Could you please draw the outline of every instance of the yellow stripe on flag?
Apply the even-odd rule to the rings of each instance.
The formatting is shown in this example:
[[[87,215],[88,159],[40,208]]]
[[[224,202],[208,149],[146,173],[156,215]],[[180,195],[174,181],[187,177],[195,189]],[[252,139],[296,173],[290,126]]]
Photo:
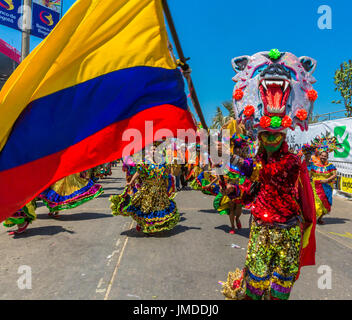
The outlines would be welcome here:
[[[176,66],[169,52],[167,42],[167,35],[162,8],[161,0],[78,0],[65,15],[49,35],[18,67],[4,86],[0,94],[0,152],[6,143],[12,127],[21,113],[30,102],[37,99],[111,72],[126,68],[141,66],[158,67],[175,70]]]

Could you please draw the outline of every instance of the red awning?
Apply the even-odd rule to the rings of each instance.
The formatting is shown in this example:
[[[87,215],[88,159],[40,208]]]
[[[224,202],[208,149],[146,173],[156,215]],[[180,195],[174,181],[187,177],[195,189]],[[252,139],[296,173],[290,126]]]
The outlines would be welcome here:
[[[19,64],[21,60],[21,55],[19,51],[13,47],[8,44],[4,41],[0,39],[0,53],[2,53]]]

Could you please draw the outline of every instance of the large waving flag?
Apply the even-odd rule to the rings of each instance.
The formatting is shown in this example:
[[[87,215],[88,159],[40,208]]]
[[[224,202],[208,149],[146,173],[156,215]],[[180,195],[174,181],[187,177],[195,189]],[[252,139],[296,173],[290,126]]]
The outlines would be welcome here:
[[[152,142],[154,132],[162,128],[169,129],[175,134],[177,128],[183,129],[194,128],[194,123],[188,109],[182,76],[168,50],[167,35],[162,8],[161,0],[78,0],[50,34],[19,66],[7,82],[0,93],[0,221],[4,220],[53,183],[66,176],[121,157],[123,148],[131,142],[121,140],[125,129],[138,129],[142,134],[143,146]],[[153,121],[153,130],[145,131],[145,121]]]

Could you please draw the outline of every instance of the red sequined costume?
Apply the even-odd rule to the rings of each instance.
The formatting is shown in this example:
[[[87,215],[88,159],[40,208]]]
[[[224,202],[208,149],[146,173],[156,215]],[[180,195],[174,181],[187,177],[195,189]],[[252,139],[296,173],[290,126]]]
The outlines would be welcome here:
[[[265,153],[259,156],[257,161],[262,163],[262,168],[259,175],[259,182],[261,182],[263,187],[260,190],[252,207],[251,212],[255,218],[270,223],[285,223],[290,219],[300,214],[300,207],[296,200],[298,197],[296,185],[300,171],[301,162],[298,156],[288,152],[288,148],[286,143],[284,143],[280,151],[273,154],[268,163]]]
[[[232,65],[236,74],[233,78],[235,83],[233,101],[236,120],[243,124],[253,137],[258,137],[260,142],[260,150],[257,160],[261,165],[258,182],[254,182],[244,197],[249,203],[254,200],[251,209],[253,218],[244,269],[229,273],[228,280],[223,287],[223,294],[230,299],[262,299],[266,297],[273,299],[288,299],[294,283],[298,277],[301,266],[314,264],[315,250],[314,230],[315,226],[315,212],[314,199],[306,164],[295,155],[289,152],[285,140],[288,130],[294,130],[297,125],[303,131],[308,130],[309,115],[312,114],[314,103],[318,96],[312,85],[317,81],[313,76],[317,64],[316,60],[307,56],[298,57],[289,52],[280,52],[277,48],[269,51],[259,52],[251,56],[245,55],[233,58]]]
[[[254,194],[247,193],[243,199],[247,202],[254,201],[251,210],[253,216],[245,266],[243,270],[238,270],[229,273],[227,282],[223,286],[223,294],[229,299],[252,299],[259,300],[265,297],[273,299],[288,299],[294,283],[298,278],[301,266],[315,264],[315,246],[314,231],[315,221],[314,198],[310,187],[308,171],[304,162],[302,164],[299,157],[289,152],[285,141],[281,148],[268,160],[265,152],[257,156],[257,161],[261,162],[262,168],[259,174],[260,189],[254,200]],[[303,241],[304,232],[310,241]]]

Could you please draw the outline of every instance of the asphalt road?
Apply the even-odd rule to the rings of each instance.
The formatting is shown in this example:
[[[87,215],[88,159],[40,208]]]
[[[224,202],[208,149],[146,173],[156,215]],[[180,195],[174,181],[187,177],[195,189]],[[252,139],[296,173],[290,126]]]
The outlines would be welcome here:
[[[55,220],[48,217],[46,207],[42,206],[37,209],[38,218],[29,228],[25,234],[14,237],[7,234],[7,229],[0,227],[0,299],[58,299],[161,300],[224,300],[219,282],[226,280],[228,271],[244,265],[249,233],[248,225],[249,215],[244,213],[241,218],[243,229],[230,236],[228,217],[218,215],[212,208],[213,197],[204,195],[198,191],[185,191],[178,193],[175,199],[182,217],[180,223],[170,232],[150,237],[135,231],[135,223],[129,218],[111,216],[109,208],[109,195],[122,192],[124,184],[124,178],[120,168],[113,168],[113,176],[100,181],[105,191],[102,196],[77,208],[63,212],[60,219]],[[317,266],[303,267],[300,279],[295,283],[290,299],[352,299],[352,202],[335,196],[332,213],[326,219],[326,225],[317,226]]]

